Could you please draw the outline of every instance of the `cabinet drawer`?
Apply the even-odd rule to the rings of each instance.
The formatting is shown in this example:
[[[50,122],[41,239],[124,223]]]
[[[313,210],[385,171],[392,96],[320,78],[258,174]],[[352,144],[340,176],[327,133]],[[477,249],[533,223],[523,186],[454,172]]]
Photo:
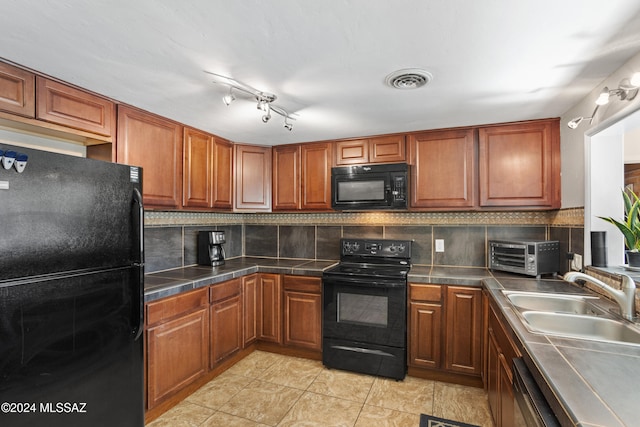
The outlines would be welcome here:
[[[296,276],[284,275],[284,288],[287,290],[291,290],[303,292],[317,293],[321,293],[322,280],[320,277],[300,276]]]
[[[441,285],[430,285],[414,284],[410,284],[410,299],[418,301],[441,301],[442,289]]]
[[[115,104],[107,99],[99,97],[90,93],[37,76],[36,83],[37,98],[36,115],[38,119],[109,137],[115,135]]]
[[[210,288],[210,302],[214,302],[223,300],[240,294],[241,290],[241,282],[240,278],[236,278],[228,281],[213,285]]]
[[[170,319],[179,315],[193,310],[199,307],[206,306],[208,302],[208,288],[202,288],[175,296],[152,302],[147,304],[146,311],[146,319],[147,325],[152,325]]]

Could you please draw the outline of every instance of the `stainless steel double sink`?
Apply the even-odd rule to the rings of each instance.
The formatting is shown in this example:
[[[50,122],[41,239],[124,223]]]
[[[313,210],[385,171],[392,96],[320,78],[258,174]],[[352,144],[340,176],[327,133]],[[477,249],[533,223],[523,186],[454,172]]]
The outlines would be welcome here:
[[[600,299],[594,296],[511,291],[503,291],[505,296],[518,312],[521,319],[531,332],[543,333],[543,334],[610,342],[640,345],[640,329],[632,323],[617,316],[595,304]]]

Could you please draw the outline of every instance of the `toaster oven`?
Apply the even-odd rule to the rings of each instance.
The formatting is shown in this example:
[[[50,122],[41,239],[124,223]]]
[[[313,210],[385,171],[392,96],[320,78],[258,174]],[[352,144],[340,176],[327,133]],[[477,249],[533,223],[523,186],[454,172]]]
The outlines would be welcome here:
[[[489,268],[492,270],[497,270],[539,277],[543,274],[557,274],[559,270],[559,241],[521,241],[499,240],[489,240]]]

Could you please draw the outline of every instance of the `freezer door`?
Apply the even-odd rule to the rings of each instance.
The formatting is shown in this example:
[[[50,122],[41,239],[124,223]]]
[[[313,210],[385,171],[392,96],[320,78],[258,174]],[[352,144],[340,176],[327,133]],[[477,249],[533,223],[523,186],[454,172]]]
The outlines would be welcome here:
[[[27,167],[20,174],[14,168],[8,169],[0,168],[0,180],[6,183],[0,193],[0,281],[51,273],[85,269],[109,268],[143,262],[141,251],[143,223],[141,214],[142,208],[137,195],[142,192],[142,170],[134,167],[5,145],[0,142],[0,150],[11,149],[28,155]]]
[[[8,427],[28,426],[67,427],[77,426],[110,427],[142,427],[144,423],[143,398],[143,345],[141,335],[140,290],[139,286],[142,270],[139,266],[85,274],[49,277],[41,281],[24,281],[0,286],[0,403],[7,405],[0,414],[0,425]]]

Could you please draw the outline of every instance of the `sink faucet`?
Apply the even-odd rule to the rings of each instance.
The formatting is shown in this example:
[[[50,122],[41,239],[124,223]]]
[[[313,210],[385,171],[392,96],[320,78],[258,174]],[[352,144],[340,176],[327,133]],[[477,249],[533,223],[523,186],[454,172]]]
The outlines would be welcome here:
[[[572,271],[567,273],[563,277],[565,281],[574,282],[574,283],[578,280],[585,280],[595,285],[610,295],[620,306],[622,316],[626,319],[633,320],[635,309],[635,296],[636,286],[634,280],[627,275],[621,273],[622,281],[622,290],[618,290],[587,274]]]

